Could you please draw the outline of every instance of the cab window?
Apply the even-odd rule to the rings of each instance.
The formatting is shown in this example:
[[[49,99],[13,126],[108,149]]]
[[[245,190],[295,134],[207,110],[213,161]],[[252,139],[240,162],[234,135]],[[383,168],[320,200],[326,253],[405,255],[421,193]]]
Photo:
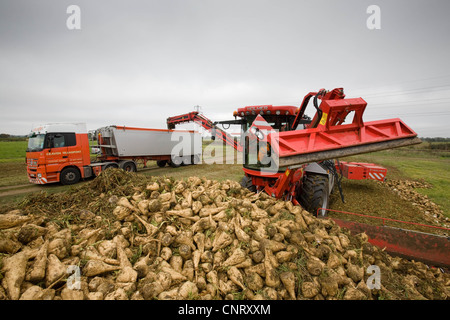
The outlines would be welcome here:
[[[46,148],[56,148],[74,146],[76,145],[76,138],[75,133],[49,133],[51,134],[47,134],[46,141]]]
[[[55,135],[53,139],[53,146],[54,148],[65,147],[65,137],[62,135]]]
[[[65,141],[65,145],[66,147],[75,146],[76,144],[76,137],[75,133],[64,133]]]

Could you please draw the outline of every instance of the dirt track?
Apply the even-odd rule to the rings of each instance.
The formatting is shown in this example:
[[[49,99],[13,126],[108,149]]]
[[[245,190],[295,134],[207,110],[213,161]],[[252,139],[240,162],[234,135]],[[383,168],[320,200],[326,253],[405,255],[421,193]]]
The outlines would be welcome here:
[[[29,186],[25,185],[20,185],[16,186],[12,186],[2,187],[0,189],[0,197],[9,196],[13,195],[26,193],[30,192],[41,191],[40,186],[34,185]]]
[[[43,191],[47,191],[58,187],[63,188],[61,184],[58,183],[56,184],[41,185],[25,184],[10,186],[6,186],[0,187],[0,198],[3,197],[17,195],[21,194],[28,193]],[[148,168],[140,168],[139,172],[151,171],[158,170],[162,169],[158,167],[150,167]],[[79,182],[84,183],[85,181]],[[90,179],[85,180],[89,181]]]

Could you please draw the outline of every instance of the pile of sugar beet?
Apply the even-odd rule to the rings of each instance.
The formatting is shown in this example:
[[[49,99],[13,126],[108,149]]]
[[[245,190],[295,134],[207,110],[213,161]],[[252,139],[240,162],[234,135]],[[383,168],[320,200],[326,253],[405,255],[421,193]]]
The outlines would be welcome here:
[[[122,300],[165,299],[188,300],[233,300],[350,299],[354,300],[371,299],[450,299],[450,276],[442,270],[421,263],[390,256],[382,250],[368,243],[365,233],[353,235],[330,220],[317,218],[293,203],[274,199],[263,193],[254,193],[240,186],[236,181],[217,181],[196,177],[181,180],[165,177],[148,177],[115,169],[108,169],[95,179],[62,193],[49,194],[42,192],[29,196],[13,209],[3,210],[0,215],[0,300]],[[380,269],[380,289],[370,285],[372,277],[371,264]]]

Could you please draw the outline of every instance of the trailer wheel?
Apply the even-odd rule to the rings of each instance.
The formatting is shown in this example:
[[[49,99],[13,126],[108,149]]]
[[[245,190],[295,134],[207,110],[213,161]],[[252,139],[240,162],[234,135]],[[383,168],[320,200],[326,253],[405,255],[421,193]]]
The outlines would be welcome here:
[[[166,166],[167,162],[167,160],[158,160],[157,163],[158,167],[162,167],[161,168]]]
[[[176,168],[181,166],[182,162],[183,162],[181,157],[173,156],[172,156],[170,161],[169,164],[171,167]]]
[[[75,168],[71,167],[70,167],[62,170],[60,174],[60,182],[64,185],[69,185],[77,183],[81,178],[81,176],[79,170]]]
[[[200,161],[200,159],[198,155],[192,155],[191,158],[191,164],[194,164],[195,165],[199,163]]]
[[[136,172],[136,166],[134,162],[132,161],[126,161],[120,165],[120,168],[124,170],[124,171],[131,172]]]
[[[119,165],[116,163],[109,163],[105,165],[104,165],[102,169],[102,171],[103,171],[110,168],[119,168]]]
[[[256,186],[252,184],[252,180],[251,177],[245,176],[244,176],[241,181],[241,186],[248,189],[249,190],[253,192],[256,192]]]
[[[187,156],[183,157],[183,160],[182,165],[187,166],[185,165],[190,165],[197,164],[198,162],[198,158],[197,159],[193,159],[196,157],[193,155],[189,156]],[[193,161],[197,161],[197,162],[195,162]]]
[[[304,178],[298,198],[299,202],[304,209],[317,217],[319,207],[327,209],[329,201],[329,186],[328,177],[320,174],[307,174]],[[323,216],[326,214],[326,210],[322,210],[318,213]]]

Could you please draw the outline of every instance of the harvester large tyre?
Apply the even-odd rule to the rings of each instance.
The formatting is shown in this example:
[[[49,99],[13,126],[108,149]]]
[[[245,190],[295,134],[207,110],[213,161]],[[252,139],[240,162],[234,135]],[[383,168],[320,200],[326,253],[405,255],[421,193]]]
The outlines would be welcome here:
[[[328,177],[324,175],[316,174],[307,174],[304,178],[300,193],[298,198],[299,202],[303,208],[315,216],[320,215],[325,215],[326,211],[322,210],[318,213],[318,208],[323,208],[327,209],[329,201],[329,184]]]

